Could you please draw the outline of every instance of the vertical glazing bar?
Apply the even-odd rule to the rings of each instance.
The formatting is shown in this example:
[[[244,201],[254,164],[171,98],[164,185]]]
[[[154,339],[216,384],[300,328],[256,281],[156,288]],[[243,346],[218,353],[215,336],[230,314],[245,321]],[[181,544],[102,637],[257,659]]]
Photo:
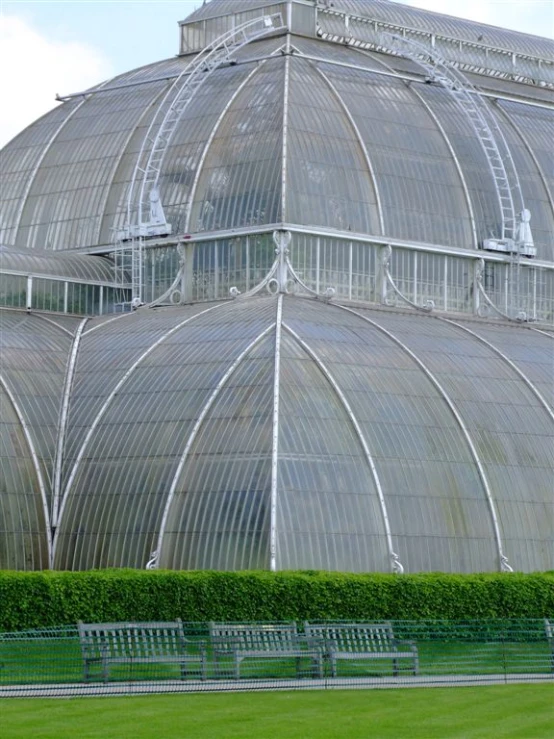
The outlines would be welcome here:
[[[353,273],[353,245],[350,241],[349,248],[349,279],[348,294],[350,301],[352,298]]]
[[[413,302],[417,304],[418,298],[418,255],[417,251],[413,251]]]
[[[63,312],[66,313],[68,312],[68,299],[69,287],[69,283],[66,281],[64,284],[63,306]]]
[[[318,294],[320,293],[320,239],[321,238],[317,237],[316,248],[316,285],[315,289]]]
[[[272,455],[271,480],[270,525],[270,571],[276,571],[277,565],[277,539],[276,526],[278,483],[278,453],[279,431],[279,404],[280,382],[280,360],[282,325],[282,314],[283,294],[278,296],[276,326],[274,372],[273,403]]]
[[[27,278],[26,302],[26,309],[31,311],[32,305],[33,280],[33,278],[31,275],[28,275]]]
[[[283,130],[282,151],[281,194],[281,221],[286,222],[287,211],[286,204],[287,171],[288,127],[289,88],[290,82],[290,35],[287,35],[285,66],[284,85],[283,120],[282,126]]]
[[[245,245],[246,251],[246,269],[245,286],[247,292],[250,288],[250,239],[249,235],[246,235]]]
[[[214,298],[217,299],[219,298],[219,242],[216,240],[214,243],[214,256],[213,260],[214,268]]]
[[[533,267],[532,272],[532,309],[531,313],[533,320],[537,320],[537,269]]]
[[[443,258],[443,307],[445,312],[449,311],[448,310],[448,279],[449,275],[448,266],[448,257],[446,254]]]

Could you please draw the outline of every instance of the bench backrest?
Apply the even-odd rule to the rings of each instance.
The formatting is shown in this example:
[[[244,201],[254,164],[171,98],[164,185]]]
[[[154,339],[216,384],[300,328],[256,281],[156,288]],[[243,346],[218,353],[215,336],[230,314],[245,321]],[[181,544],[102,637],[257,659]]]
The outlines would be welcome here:
[[[297,633],[296,623],[282,624],[231,624],[210,622],[210,634],[213,645],[219,649],[230,649],[242,651],[262,650],[273,651],[284,651],[296,645]]]
[[[553,641],[554,639],[554,619],[549,619],[545,618],[544,621],[545,630],[546,636],[549,641]]]
[[[305,622],[305,632],[307,637],[321,639],[327,642],[332,642],[337,651],[348,652],[383,652],[396,651],[396,648],[392,626],[389,622],[371,624],[367,623],[361,624],[312,624]]]
[[[183,654],[185,647],[185,641],[182,621],[178,619],[174,622],[152,622],[88,624],[78,622],[79,637],[84,657],[88,659],[102,657],[108,658],[136,657],[177,656]]]

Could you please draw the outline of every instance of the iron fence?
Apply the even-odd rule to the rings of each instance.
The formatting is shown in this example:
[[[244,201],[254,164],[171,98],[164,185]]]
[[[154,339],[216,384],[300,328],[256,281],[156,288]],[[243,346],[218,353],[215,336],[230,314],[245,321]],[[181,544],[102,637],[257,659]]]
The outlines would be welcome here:
[[[322,623],[319,637],[305,624],[225,624],[225,633],[206,623],[183,623],[185,665],[178,657],[164,658],[164,646],[141,638],[139,629],[157,624],[109,624],[122,629],[118,654],[100,642],[97,655],[87,666],[84,646],[77,625],[0,634],[0,697],[84,695],[241,690],[313,689],[465,685],[494,683],[554,681],[554,644],[549,620],[425,621],[394,621],[384,624]],[[378,632],[381,627],[390,628],[391,643],[382,642]],[[356,630],[366,630],[362,640]],[[125,627],[135,628],[132,636]]]

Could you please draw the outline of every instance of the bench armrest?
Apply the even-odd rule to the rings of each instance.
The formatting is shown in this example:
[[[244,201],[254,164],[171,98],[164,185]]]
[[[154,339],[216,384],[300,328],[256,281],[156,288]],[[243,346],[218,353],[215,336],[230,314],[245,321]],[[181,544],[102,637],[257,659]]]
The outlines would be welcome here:
[[[405,646],[409,647],[412,651],[417,652],[418,648],[416,642],[412,640],[396,640],[395,638],[394,642],[395,646]]]

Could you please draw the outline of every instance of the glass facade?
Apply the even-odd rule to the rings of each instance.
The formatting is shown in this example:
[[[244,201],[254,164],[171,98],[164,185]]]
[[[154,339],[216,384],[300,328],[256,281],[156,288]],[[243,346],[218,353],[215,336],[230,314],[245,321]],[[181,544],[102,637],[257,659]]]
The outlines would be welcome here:
[[[490,53],[477,70],[482,47],[470,39],[488,27],[375,0],[336,0],[334,9],[266,0],[211,0],[180,25],[182,55],[133,71],[66,101],[20,134],[2,150],[0,287],[0,569],[144,567],[156,551],[159,567],[190,569],[296,569],[457,572],[554,569],[554,260],[554,109],[547,93],[553,43],[500,29],[488,29]],[[418,64],[367,45],[343,43],[346,13],[357,30],[399,24],[436,42],[482,89],[481,103],[509,148],[531,221],[536,253],[518,257],[506,249],[484,250],[484,240],[500,234],[503,216],[495,178],[482,143],[447,88],[426,82]],[[129,195],[145,136],[172,85],[205,43],[244,20],[277,10],[291,23],[291,29],[244,46],[232,60],[206,75],[170,135],[157,185],[171,234],[137,242],[119,240],[137,206]],[[131,310],[137,278],[145,305]],[[512,71],[501,70],[507,48],[512,49]]]

